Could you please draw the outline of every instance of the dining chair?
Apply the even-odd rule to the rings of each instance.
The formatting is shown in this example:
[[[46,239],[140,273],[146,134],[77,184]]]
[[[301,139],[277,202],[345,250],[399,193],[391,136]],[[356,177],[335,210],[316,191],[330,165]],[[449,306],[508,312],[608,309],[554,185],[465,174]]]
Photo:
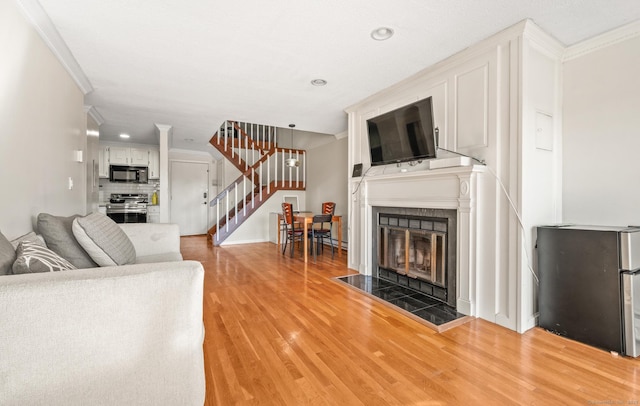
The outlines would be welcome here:
[[[311,228],[308,236],[311,240],[311,246],[313,247],[314,261],[317,259],[317,254],[318,248],[322,247],[323,251],[324,243],[324,239],[328,237],[332,251],[332,260],[334,257],[334,248],[332,236],[332,214],[322,214],[320,215],[314,215],[312,221]],[[328,223],[328,228],[324,226]]]
[[[335,212],[335,208],[336,204],[335,202],[323,202],[322,205],[322,214],[330,214],[333,216]]]
[[[304,238],[302,229],[296,228],[296,225],[293,219],[293,211],[291,203],[283,202],[282,205],[282,212],[285,228],[285,236],[283,249],[282,254],[284,255],[289,241],[291,242],[290,255],[292,258],[294,249],[295,241],[303,241],[302,239]]]

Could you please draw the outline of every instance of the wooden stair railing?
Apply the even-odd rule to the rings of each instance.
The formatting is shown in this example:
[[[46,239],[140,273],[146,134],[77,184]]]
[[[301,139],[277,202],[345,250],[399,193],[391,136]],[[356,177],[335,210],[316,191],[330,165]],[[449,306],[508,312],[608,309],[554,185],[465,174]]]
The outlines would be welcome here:
[[[212,137],[209,142],[226,158],[239,170],[243,172],[248,169],[250,165],[247,161],[251,153],[251,160],[255,161],[256,155],[261,156],[276,146],[277,140],[275,127],[257,126],[250,124],[244,123],[244,128],[238,123],[234,121],[226,121],[224,126],[217,132]],[[250,126],[249,133],[247,133],[247,126]],[[244,152],[244,159],[242,156]]]
[[[256,188],[257,192],[249,195],[235,206],[230,209],[226,216],[223,217],[218,224],[214,224],[209,231],[208,236],[211,240],[214,246],[218,246],[273,195],[277,190],[304,190],[301,186],[292,188],[279,186],[276,181],[272,181],[272,183],[266,186]],[[262,191],[262,198],[258,198],[260,190]]]
[[[275,127],[271,127],[265,130],[265,126],[244,123],[243,125],[234,121],[226,121],[221,129],[211,138],[210,143],[242,173],[213,199],[209,205],[216,207],[216,223],[207,231],[208,238],[215,246],[219,245],[269,198],[278,190],[305,190],[306,151],[276,147]],[[285,160],[292,157],[302,160],[303,165],[295,168],[285,167]]]

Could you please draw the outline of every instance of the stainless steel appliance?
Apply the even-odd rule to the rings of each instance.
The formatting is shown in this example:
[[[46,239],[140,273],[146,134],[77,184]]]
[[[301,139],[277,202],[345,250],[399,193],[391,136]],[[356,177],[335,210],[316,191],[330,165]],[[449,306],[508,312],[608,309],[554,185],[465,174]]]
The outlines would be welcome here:
[[[539,326],[552,332],[587,344],[633,357],[640,355],[640,227],[562,226],[547,226],[537,228],[537,244],[539,279]]]
[[[110,182],[135,183],[148,183],[148,167],[128,166],[110,165]]]
[[[117,223],[147,223],[147,214],[148,194],[111,194],[110,201],[106,206],[106,212],[107,216],[113,219]]]

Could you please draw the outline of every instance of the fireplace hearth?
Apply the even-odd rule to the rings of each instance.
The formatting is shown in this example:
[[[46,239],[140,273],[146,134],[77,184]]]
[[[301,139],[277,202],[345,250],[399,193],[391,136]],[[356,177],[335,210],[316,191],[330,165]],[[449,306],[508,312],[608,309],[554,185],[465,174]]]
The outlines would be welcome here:
[[[396,208],[380,208],[374,210],[376,229],[375,242],[376,252],[374,258],[375,263],[374,274],[380,278],[410,288],[428,295],[455,308],[456,304],[455,291],[455,274],[456,258],[455,254],[456,228],[456,210]]]

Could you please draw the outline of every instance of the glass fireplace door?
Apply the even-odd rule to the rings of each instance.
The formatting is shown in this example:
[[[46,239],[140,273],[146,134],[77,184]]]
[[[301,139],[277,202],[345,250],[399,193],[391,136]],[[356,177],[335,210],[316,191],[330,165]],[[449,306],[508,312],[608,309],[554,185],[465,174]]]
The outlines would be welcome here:
[[[378,265],[382,267],[407,276],[420,279],[442,287],[446,286],[445,274],[446,264],[446,233],[434,231],[416,230],[391,227],[379,227]]]

